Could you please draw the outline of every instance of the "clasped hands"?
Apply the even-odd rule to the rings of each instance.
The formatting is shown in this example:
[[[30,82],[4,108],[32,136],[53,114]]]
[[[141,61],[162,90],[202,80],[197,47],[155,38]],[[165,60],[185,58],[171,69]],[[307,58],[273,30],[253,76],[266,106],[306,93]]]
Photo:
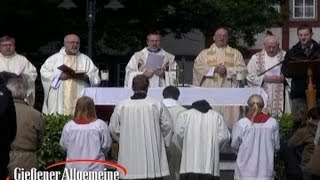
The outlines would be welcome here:
[[[143,73],[146,77],[151,78],[154,74],[158,76],[162,76],[164,73],[164,68],[160,67],[156,67],[158,68],[150,69],[145,68],[143,71]]]
[[[216,66],[214,70],[214,72],[218,73],[220,76],[225,76],[227,72],[226,66],[222,64],[220,64]]]

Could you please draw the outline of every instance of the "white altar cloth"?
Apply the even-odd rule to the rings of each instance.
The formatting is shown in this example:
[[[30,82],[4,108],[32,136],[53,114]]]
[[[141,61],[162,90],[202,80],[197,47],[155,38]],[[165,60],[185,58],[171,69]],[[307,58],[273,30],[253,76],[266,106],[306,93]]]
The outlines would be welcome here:
[[[267,97],[266,92],[261,88],[214,88],[192,87],[179,87],[180,93],[179,101],[180,101],[182,105],[190,105],[196,101],[206,99],[211,105],[220,106],[240,106],[247,105],[247,101],[249,97],[253,94],[260,94],[266,103]],[[116,105],[120,101],[130,97],[134,94],[131,88],[115,87],[101,87],[95,88],[91,87],[89,88],[85,88],[82,94],[91,97],[94,101],[96,105]],[[163,100],[162,94],[163,88],[149,88],[148,92],[148,96],[153,97],[159,100]]]

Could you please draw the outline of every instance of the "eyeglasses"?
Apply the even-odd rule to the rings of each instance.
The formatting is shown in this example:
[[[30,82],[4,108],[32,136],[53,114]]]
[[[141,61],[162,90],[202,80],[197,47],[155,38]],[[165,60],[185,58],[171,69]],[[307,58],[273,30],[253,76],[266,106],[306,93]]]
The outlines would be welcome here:
[[[10,47],[14,46],[14,44],[0,44],[1,47]]]
[[[68,44],[80,44],[80,41],[67,41]]]

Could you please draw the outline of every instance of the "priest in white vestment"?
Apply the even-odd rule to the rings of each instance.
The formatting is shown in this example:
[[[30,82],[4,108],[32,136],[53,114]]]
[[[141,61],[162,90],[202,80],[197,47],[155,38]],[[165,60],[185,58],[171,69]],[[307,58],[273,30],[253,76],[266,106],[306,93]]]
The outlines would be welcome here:
[[[166,153],[166,149],[170,143],[172,135],[172,119],[167,109],[162,102],[147,96],[147,92],[149,84],[147,76],[139,75],[133,79],[133,87],[134,95],[130,98],[122,101],[117,104],[111,117],[109,127],[113,138],[119,142],[119,146],[118,163],[127,169],[127,175],[120,178],[125,179],[161,179],[165,176],[169,175],[169,171]]]
[[[33,106],[35,101],[35,82],[37,75],[37,71],[33,64],[24,56],[21,55],[16,52],[15,39],[12,37],[8,36],[4,36],[0,38],[0,72],[5,71],[13,73],[20,76],[21,72],[27,76],[28,84],[28,91],[27,96],[24,100],[29,104],[27,105]]]
[[[173,121],[173,125],[175,124],[178,114],[182,112],[183,111],[187,110],[186,108],[182,106],[178,99],[180,95],[180,92],[177,86],[167,86],[163,91],[163,102],[166,107],[167,107],[169,111]],[[180,172],[179,174],[180,169],[181,153],[181,149],[178,148],[174,142],[175,141],[177,141],[177,137],[173,134],[172,140],[169,146],[168,155],[168,160],[170,172],[170,176],[166,177],[165,180],[180,180]]]
[[[232,140],[231,147],[238,151],[237,155],[235,171],[235,176],[234,174],[236,180],[273,180],[275,175],[274,165],[274,161],[276,150],[279,150],[280,146],[279,133],[279,128],[278,121],[267,114],[264,114],[262,111],[264,104],[263,100],[261,96],[256,94],[251,96],[248,101],[249,111],[247,116],[239,120],[235,125],[232,132]]]
[[[267,111],[274,117],[278,117],[281,113],[285,112],[284,107],[285,105],[290,113],[290,97],[285,93],[284,88],[284,83],[285,79],[281,72],[281,63],[284,59],[285,55],[285,51],[280,49],[278,40],[274,35],[269,35],[265,38],[264,45],[264,49],[257,53],[252,56],[247,66],[248,72],[246,78],[247,82],[250,87],[263,87],[268,95],[267,106]]]
[[[157,31],[148,34],[147,39],[147,47],[146,47],[139,51],[134,53],[127,65],[126,68],[124,87],[128,87],[131,88],[132,84],[132,80],[136,75],[145,74],[149,79],[150,87],[163,87],[178,84],[178,80],[176,76],[177,67],[177,63],[175,61],[175,56],[167,52],[160,47],[161,37],[160,33]]]
[[[196,58],[194,62],[193,73],[193,85],[198,86],[204,87],[225,88],[232,88],[239,87],[241,83],[245,78],[247,72],[245,63],[242,54],[238,50],[233,48],[228,45],[228,31],[224,28],[218,28],[213,37],[214,43],[207,49],[202,50]],[[234,123],[240,118],[240,106],[220,106],[213,108],[222,114],[227,124],[230,129],[232,128]]]
[[[73,114],[74,109],[76,101],[80,97],[82,92],[85,87],[96,86],[100,83],[99,72],[98,68],[97,68],[89,57],[79,51],[80,45],[80,38],[74,34],[70,34],[64,37],[64,45],[59,52],[49,57],[42,66],[40,71],[41,75],[42,84],[44,89],[44,101],[42,110],[44,114],[64,114],[68,115]],[[69,67],[68,71],[61,69],[62,65],[66,65],[63,67]]]
[[[230,137],[230,134],[221,114],[211,109],[209,102],[202,100],[192,103],[192,109],[182,112],[178,116],[175,125],[174,132],[178,139],[177,147],[178,146],[182,147],[182,155],[180,167],[180,179],[185,180],[199,179],[203,180],[216,179],[220,176],[219,161],[220,149],[224,143],[228,141]]]

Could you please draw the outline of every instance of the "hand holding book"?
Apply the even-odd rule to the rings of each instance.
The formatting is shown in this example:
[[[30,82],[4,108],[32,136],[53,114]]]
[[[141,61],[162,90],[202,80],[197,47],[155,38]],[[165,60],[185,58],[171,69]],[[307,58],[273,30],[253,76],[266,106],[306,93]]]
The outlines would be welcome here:
[[[74,70],[67,66],[63,64],[64,65],[59,66],[58,69],[62,71],[60,78],[62,80],[66,80],[70,78],[73,78],[83,80],[87,80],[88,78],[88,76],[87,76],[85,71]]]

